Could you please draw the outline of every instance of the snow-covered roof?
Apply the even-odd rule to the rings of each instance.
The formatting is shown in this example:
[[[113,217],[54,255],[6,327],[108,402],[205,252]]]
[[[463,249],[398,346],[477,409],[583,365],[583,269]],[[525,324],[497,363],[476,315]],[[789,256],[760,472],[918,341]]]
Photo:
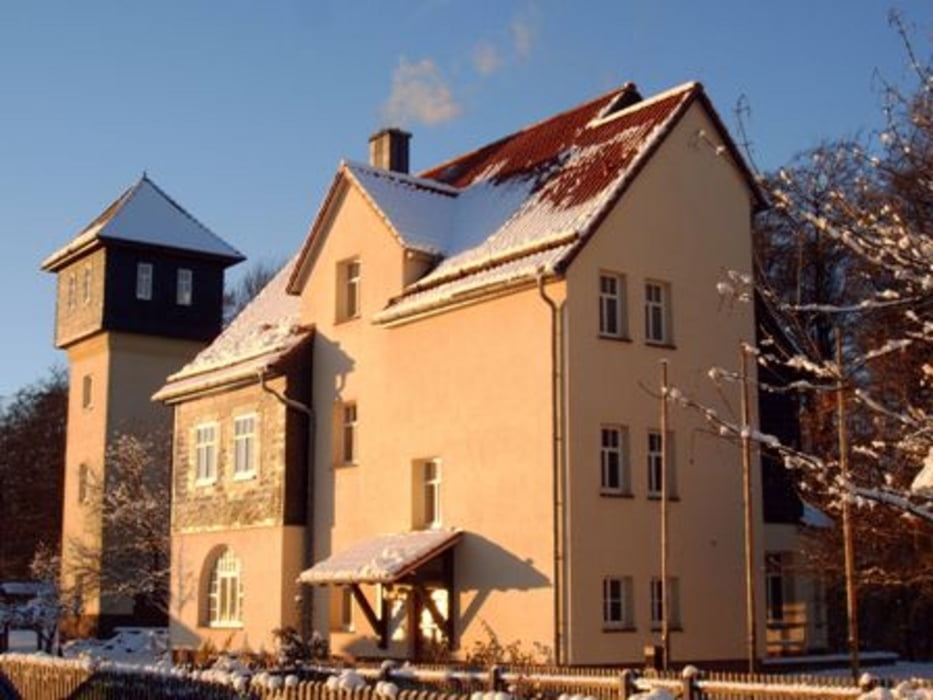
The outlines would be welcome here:
[[[805,501],[802,501],[803,508],[800,520],[800,524],[810,527],[820,529],[832,528],[833,524],[833,520],[824,512],[815,506]]]
[[[300,298],[287,294],[286,285],[295,263],[294,258],[283,267],[215,340],[186,365],[168,378],[167,382],[154,396],[154,400],[172,400],[187,394],[226,385],[241,380],[256,381],[259,373],[274,367],[314,332],[312,328],[300,325]]]
[[[318,563],[301,573],[298,579],[300,583],[319,584],[390,583],[397,581],[457,543],[462,536],[462,531],[456,529],[448,530],[439,529],[380,535],[360,542]]]
[[[43,269],[55,271],[75,256],[94,246],[99,241],[111,240],[145,244],[207,255],[222,259],[229,265],[245,259],[243,255],[211,231],[177,203],[144,174],[140,179],[125,191],[71,241],[65,246],[48,257],[42,264]]]
[[[407,287],[375,320],[386,323],[447,304],[493,286],[561,272],[637,174],[666,135],[696,98],[703,102],[715,123],[721,126],[699,83],[688,83],[645,100],[631,84],[524,129],[488,145],[414,176],[354,163],[342,163],[331,192],[343,177],[357,186],[405,247],[436,255],[439,261],[433,270]],[[303,267],[327,214],[329,195],[303,248],[289,290],[298,294]],[[744,166],[724,129],[720,129],[733,161],[742,170]],[[760,193],[745,169],[752,197],[760,203]]]

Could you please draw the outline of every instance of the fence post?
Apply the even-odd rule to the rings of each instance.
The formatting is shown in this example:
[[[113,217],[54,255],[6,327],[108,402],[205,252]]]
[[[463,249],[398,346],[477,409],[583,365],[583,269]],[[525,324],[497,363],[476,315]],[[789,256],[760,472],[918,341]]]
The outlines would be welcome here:
[[[635,683],[635,672],[631,669],[623,669],[619,677],[619,694],[620,700],[626,700],[631,696],[636,694],[637,690]]]
[[[682,674],[682,700],[699,700],[700,697],[699,688],[695,680],[699,677],[699,671],[695,666],[690,665],[683,667]]]
[[[499,665],[494,665],[489,668],[488,687],[489,691],[494,692],[501,689],[501,681],[502,669]]]

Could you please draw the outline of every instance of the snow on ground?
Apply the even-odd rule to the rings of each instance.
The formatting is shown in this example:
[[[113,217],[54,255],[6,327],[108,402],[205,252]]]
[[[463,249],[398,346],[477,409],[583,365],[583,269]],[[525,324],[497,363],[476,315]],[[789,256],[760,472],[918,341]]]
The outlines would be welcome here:
[[[155,664],[168,656],[168,631],[164,628],[118,627],[113,638],[105,640],[90,639],[73,641],[65,644],[62,651],[65,658],[85,658],[130,664],[147,665]]]

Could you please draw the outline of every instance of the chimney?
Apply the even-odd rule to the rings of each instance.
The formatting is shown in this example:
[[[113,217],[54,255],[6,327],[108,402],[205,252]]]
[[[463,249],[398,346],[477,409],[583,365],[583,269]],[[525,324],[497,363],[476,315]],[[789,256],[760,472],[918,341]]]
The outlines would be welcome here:
[[[407,174],[409,170],[409,142],[411,134],[395,127],[383,129],[372,135],[369,140],[370,152],[370,164],[375,167]]]

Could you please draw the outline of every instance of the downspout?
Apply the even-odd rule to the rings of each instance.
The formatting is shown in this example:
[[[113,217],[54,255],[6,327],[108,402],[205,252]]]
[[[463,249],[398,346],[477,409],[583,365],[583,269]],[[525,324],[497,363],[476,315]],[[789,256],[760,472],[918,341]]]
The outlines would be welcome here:
[[[562,429],[563,383],[561,344],[562,329],[561,314],[563,303],[559,304],[547,295],[544,289],[544,271],[539,269],[537,276],[537,286],[540,297],[550,307],[551,317],[550,340],[552,379],[551,405],[552,423],[552,487],[553,509],[553,560],[554,598],[554,639],[555,661],[558,665],[566,663],[564,619],[564,562],[562,480],[563,433]]]
[[[306,468],[307,481],[306,500],[307,509],[305,518],[306,538],[304,569],[314,564],[314,483],[315,415],[312,407],[287,396],[267,385],[265,369],[260,369],[257,373],[262,390],[272,396],[287,408],[294,410],[304,415],[307,421]],[[313,594],[302,605],[302,632],[306,639],[310,640],[313,630]]]

